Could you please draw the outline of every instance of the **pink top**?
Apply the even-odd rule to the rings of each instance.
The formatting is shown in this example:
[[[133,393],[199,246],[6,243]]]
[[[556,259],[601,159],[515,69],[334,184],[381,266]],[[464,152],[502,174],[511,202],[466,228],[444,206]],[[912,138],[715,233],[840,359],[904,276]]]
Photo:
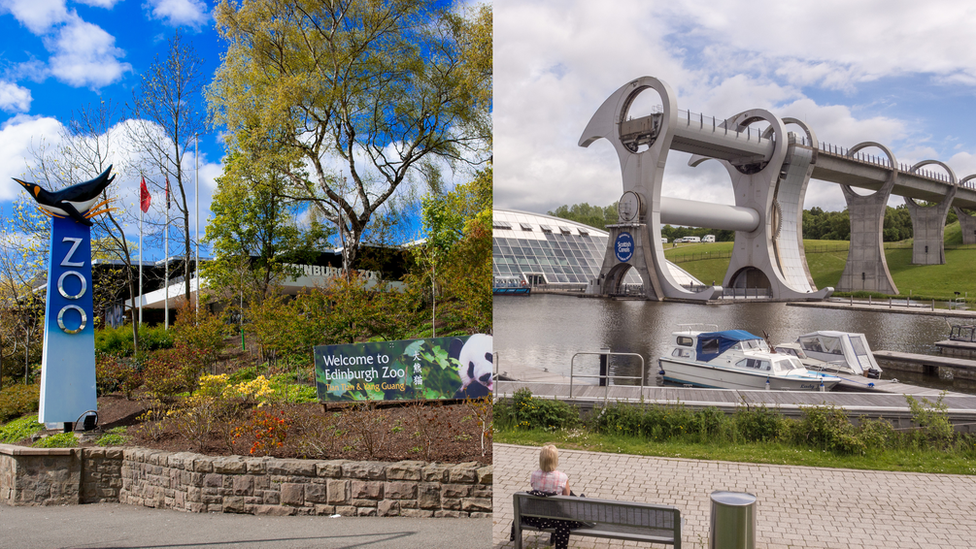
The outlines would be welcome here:
[[[568,476],[564,473],[557,471],[545,472],[541,470],[536,470],[531,475],[531,488],[535,490],[551,493],[562,494],[568,482]]]

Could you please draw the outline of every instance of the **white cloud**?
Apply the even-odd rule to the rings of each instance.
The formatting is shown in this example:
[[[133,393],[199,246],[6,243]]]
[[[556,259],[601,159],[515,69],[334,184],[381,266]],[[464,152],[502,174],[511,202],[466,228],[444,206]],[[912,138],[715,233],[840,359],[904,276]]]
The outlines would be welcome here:
[[[976,136],[951,129],[951,141],[941,136],[939,115],[959,116],[938,106],[943,86],[952,86],[956,97],[976,96],[976,49],[969,48],[971,30],[976,22],[976,6],[945,0],[922,3],[875,0],[854,3],[838,0],[801,4],[773,0],[659,1],[623,0],[609,4],[578,0],[494,1],[494,56],[495,202],[497,206],[544,212],[559,205],[586,202],[603,206],[617,200],[622,190],[618,161],[610,146],[600,141],[583,150],[576,143],[589,118],[616,88],[642,75],[654,76],[668,83],[677,95],[678,107],[722,119],[751,108],[764,108],[781,117],[792,116],[807,122],[821,140],[847,148],[864,141],[876,141],[891,147],[900,162],[910,163],[948,151],[962,165],[971,165],[976,154]],[[664,195],[732,203],[728,175],[712,161],[693,169],[686,166],[687,156],[672,151],[666,164]],[[812,182],[805,203],[836,210],[846,206],[838,185]]]
[[[24,190],[10,178],[16,177],[21,178],[25,177],[27,159],[32,157],[31,151],[32,147],[38,147],[44,144],[56,146],[60,139],[61,124],[58,120],[48,117],[33,117],[25,115],[18,115],[5,122],[0,131],[0,202],[17,198]]]
[[[209,18],[209,12],[205,2],[198,0],[149,0],[146,5],[154,19],[161,20],[172,26],[186,25],[191,27],[198,28],[206,24]]]
[[[60,28],[55,38],[47,38],[45,42],[52,55],[50,62],[51,73],[60,80],[74,86],[88,86],[96,89],[117,81],[126,72],[131,71],[131,65],[119,61],[126,53],[115,45],[115,38],[96,25],[86,22],[76,16],[71,18],[68,24]]]
[[[22,24],[35,34],[41,34],[49,30],[52,26],[65,21],[68,17],[68,12],[65,5],[65,0],[0,0],[0,13],[9,12]]]
[[[29,89],[21,87],[11,82],[0,80],[0,109],[9,112],[25,112],[29,110],[32,99],[31,93]]]
[[[77,2],[86,5],[94,7],[98,7],[102,8],[109,9],[113,8],[120,0],[74,0]]]

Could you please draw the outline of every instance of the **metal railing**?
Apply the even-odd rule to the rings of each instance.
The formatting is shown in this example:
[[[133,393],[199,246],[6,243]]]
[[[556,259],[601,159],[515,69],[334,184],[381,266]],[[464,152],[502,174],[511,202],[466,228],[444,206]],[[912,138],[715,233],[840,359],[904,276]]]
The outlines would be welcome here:
[[[569,398],[573,397],[574,377],[587,378],[595,378],[600,379],[607,378],[605,394],[605,404],[608,400],[610,382],[611,379],[638,379],[642,391],[644,387],[645,363],[643,356],[637,353],[625,353],[606,351],[598,351],[596,352],[576,352],[571,359],[570,386],[570,393]],[[617,356],[631,356],[640,358],[641,366],[641,373],[640,377],[634,376],[614,375],[609,373],[609,365],[607,375],[601,375],[583,374],[576,376],[574,371],[575,365],[575,358],[580,355]]]

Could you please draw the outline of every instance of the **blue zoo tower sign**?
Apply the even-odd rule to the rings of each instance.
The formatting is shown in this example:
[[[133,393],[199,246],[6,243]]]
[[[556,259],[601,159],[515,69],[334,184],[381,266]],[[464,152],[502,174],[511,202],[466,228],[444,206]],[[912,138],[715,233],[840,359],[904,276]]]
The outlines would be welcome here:
[[[631,234],[627,232],[621,232],[615,240],[614,247],[615,254],[618,261],[625,263],[629,261],[633,257],[634,251],[634,240]]]
[[[40,423],[65,423],[67,427],[97,409],[94,344],[90,218],[108,211],[107,201],[98,202],[104,190],[115,177],[109,177],[111,166],[95,179],[53,193],[34,184],[15,179],[37,201],[38,207],[52,218],[41,379],[39,414]]]

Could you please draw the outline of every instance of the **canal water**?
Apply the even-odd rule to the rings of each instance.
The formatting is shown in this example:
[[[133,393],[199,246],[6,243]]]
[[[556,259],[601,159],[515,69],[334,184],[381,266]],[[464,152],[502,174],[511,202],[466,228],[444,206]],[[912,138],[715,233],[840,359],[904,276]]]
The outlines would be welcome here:
[[[519,365],[526,365],[569,376],[573,354],[609,348],[614,352],[641,354],[646,362],[645,383],[653,384],[658,357],[666,353],[668,336],[682,324],[701,323],[714,325],[718,330],[741,329],[760,336],[766,331],[772,343],[795,341],[799,335],[820,330],[833,330],[864,333],[872,349],[923,354],[939,354],[934,342],[948,338],[949,327],[944,319],[934,316],[788,306],[784,303],[742,303],[715,305],[580,298],[571,296],[536,294],[529,297],[496,296],[493,307],[494,343],[499,372],[517,371]],[[933,377],[899,371],[885,370],[884,378],[896,378],[905,383],[971,393],[975,390]],[[611,361],[611,375],[640,376],[639,359],[613,357]],[[598,357],[585,355],[575,358],[575,373],[598,374]],[[620,380],[620,384],[637,383]]]

